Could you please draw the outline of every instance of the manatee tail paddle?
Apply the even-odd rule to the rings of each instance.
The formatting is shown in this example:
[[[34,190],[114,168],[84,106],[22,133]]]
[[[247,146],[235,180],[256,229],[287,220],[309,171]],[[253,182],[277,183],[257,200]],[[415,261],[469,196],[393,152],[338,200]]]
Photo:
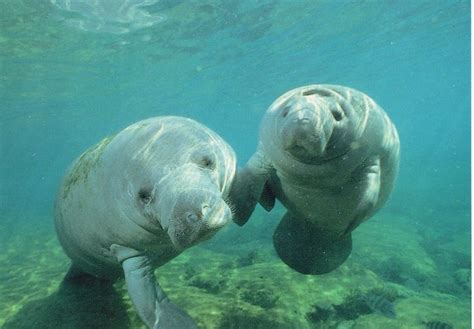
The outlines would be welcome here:
[[[320,228],[316,226],[308,220],[298,218],[288,211],[283,217],[273,235],[273,243],[277,253],[284,263],[299,273],[316,275],[328,273],[340,266],[350,255],[352,248],[352,241],[350,233],[342,237],[331,232]]]

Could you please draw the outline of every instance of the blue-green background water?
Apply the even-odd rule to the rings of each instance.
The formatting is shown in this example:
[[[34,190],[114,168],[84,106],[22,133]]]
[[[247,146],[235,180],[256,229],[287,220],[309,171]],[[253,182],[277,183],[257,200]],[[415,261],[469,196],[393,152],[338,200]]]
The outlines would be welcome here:
[[[12,231],[10,226],[50,218],[44,225],[52,230],[52,206],[58,184],[70,162],[92,144],[138,120],[159,115],[179,115],[194,118],[217,132],[235,149],[241,166],[255,150],[260,119],[272,101],[287,90],[306,84],[323,83],[347,85],[367,93],[383,107],[397,126],[402,146],[401,166],[396,188],[382,212],[410,219],[413,230],[436,229],[439,234],[457,235],[470,231],[470,1],[237,1],[182,1],[176,0],[150,1],[147,7],[128,6],[128,15],[118,15],[112,7],[92,14],[89,6],[67,10],[65,1],[6,0],[0,3],[0,186],[0,205],[3,216],[10,218],[1,224],[2,236],[8,237]],[[97,6],[110,7],[113,2],[97,1]],[[383,224],[396,227],[397,221],[387,221]],[[27,214],[17,220],[10,219],[17,214]]]

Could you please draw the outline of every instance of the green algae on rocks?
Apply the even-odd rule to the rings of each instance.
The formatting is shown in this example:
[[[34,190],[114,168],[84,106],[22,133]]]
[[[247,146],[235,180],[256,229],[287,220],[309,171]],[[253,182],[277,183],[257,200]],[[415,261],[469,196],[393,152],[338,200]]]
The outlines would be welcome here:
[[[103,152],[106,146],[111,142],[115,135],[104,138],[102,141],[101,141],[95,145],[90,148],[82,154],[72,167],[71,172],[67,179],[64,183],[65,185],[64,192],[62,196],[64,200],[70,191],[71,187],[79,181],[86,179],[91,169],[98,164],[99,159]]]

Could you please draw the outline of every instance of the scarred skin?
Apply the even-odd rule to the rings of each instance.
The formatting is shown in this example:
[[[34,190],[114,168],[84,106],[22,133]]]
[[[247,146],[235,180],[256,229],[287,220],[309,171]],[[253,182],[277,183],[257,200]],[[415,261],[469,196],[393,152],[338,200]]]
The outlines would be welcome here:
[[[276,197],[288,210],[274,235],[274,245],[281,258],[290,266],[301,273],[312,274],[326,273],[337,267],[349,256],[351,248],[350,234],[359,224],[372,216],[386,201],[393,187],[399,164],[399,139],[396,129],[384,111],[367,95],[348,87],[329,85],[311,85],[291,90],[277,99],[266,112],[261,123],[259,146],[256,152],[238,175],[231,195],[236,205],[236,221],[241,224],[245,223],[258,200],[268,210],[272,209]]]
[[[128,290],[141,318],[150,328],[157,327],[159,320],[171,323],[168,319],[179,318],[174,325],[180,324],[187,328],[193,327],[183,311],[172,305],[154,280],[153,269],[166,263],[187,248],[209,238],[231,219],[231,212],[225,201],[236,170],[235,154],[229,145],[210,129],[190,119],[169,116],[152,118],[135,123],[112,137],[105,139],[87,151],[75,161],[63,181],[57,196],[55,222],[57,233],[63,249],[73,262],[69,276],[81,272],[102,278],[114,280],[125,276]]]

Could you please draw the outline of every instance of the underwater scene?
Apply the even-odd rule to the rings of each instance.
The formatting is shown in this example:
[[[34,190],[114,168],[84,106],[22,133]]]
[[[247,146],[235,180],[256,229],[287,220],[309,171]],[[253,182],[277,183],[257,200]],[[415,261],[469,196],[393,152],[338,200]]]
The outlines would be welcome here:
[[[399,328],[458,329],[471,327],[471,56],[471,1],[213,0],[5,0],[0,2],[0,156],[0,328],[324,328],[330,329]]]

